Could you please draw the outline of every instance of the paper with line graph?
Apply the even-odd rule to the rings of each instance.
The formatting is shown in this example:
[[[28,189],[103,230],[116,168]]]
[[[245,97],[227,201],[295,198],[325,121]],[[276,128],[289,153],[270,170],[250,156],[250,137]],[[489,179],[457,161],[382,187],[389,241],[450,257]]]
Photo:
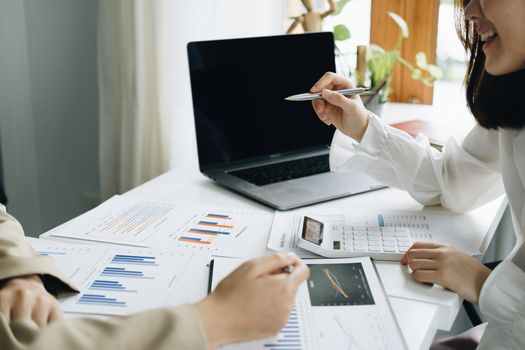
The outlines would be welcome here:
[[[225,256],[242,257],[249,253],[251,247],[256,248],[264,245],[268,235],[273,217],[272,213],[266,211],[229,208],[197,207],[188,208],[172,203],[125,196],[115,196],[94,209],[50,231],[47,235],[71,238],[128,245],[144,247],[156,247],[166,249],[178,248],[196,251],[205,251]]]

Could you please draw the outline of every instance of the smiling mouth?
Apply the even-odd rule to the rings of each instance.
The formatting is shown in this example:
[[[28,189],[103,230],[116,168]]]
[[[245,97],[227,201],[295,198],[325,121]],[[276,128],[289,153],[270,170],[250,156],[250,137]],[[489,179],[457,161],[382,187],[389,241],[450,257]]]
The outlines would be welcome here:
[[[479,34],[482,42],[487,42],[493,39],[498,35],[496,31],[492,30],[490,30],[483,33]]]

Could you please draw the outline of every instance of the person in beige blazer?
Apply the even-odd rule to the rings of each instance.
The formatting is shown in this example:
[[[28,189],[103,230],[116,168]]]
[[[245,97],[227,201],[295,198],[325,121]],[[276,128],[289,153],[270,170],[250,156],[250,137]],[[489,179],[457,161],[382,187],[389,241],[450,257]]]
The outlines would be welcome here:
[[[309,275],[308,268],[295,255],[271,254],[249,261],[241,266],[220,283],[213,293],[198,303],[151,310],[129,316],[104,319],[83,318],[63,319],[57,298],[64,294],[77,292],[66,276],[55,266],[51,257],[39,256],[26,242],[21,225],[0,204],[0,349],[79,349],[145,349],[149,350],[174,349],[210,349],[226,344],[275,335],[286,323],[293,304],[297,288]],[[294,267],[290,273],[282,273],[283,269],[290,265]]]

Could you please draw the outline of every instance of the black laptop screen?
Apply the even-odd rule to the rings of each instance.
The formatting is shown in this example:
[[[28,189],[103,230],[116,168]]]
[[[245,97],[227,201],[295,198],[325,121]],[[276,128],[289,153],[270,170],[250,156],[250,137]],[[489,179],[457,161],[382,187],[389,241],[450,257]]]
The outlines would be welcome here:
[[[195,42],[188,43],[188,53],[199,160],[201,170],[213,166],[249,159],[261,158],[329,145],[334,131],[320,122],[314,112],[310,102],[288,102],[283,99],[292,94],[308,92],[312,85],[326,72],[335,70],[333,37],[331,33],[316,33],[253,38]]]

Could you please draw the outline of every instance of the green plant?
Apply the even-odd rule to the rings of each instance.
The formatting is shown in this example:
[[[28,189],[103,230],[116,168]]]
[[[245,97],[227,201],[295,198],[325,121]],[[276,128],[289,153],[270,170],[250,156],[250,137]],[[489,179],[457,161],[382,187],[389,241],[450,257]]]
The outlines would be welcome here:
[[[402,17],[392,12],[387,13],[393,21],[397,24],[400,29],[400,34],[393,50],[387,51],[377,45],[371,44],[368,52],[367,59],[367,65],[370,75],[370,84],[372,88],[387,78],[387,82],[381,101],[386,102],[390,93],[390,77],[396,63],[398,62],[407,68],[411,73],[411,77],[415,80],[421,81],[425,86],[432,86],[434,81],[441,78],[443,72],[435,65],[428,63],[424,52],[418,52],[415,57],[415,65],[400,56],[400,49],[403,40],[409,37],[409,29],[407,24]]]
[[[342,41],[350,39],[351,35],[351,33],[347,26],[343,24],[336,24],[333,29],[334,39],[337,41]],[[336,16],[340,14],[343,9],[350,0],[340,0],[336,2],[337,9],[336,10],[332,15],[332,16]]]

